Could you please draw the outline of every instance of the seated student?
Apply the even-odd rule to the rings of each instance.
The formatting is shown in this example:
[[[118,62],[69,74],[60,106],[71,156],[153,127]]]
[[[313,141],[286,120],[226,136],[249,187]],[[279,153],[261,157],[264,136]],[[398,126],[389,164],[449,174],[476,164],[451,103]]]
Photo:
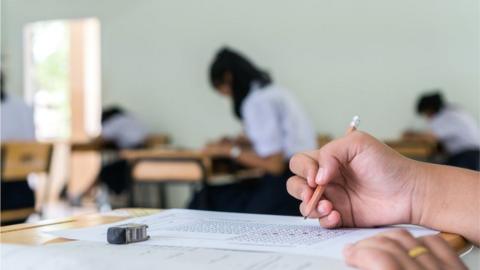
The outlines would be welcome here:
[[[117,149],[132,149],[144,147],[144,145],[149,133],[144,124],[136,117],[132,114],[117,106],[113,106],[103,109],[101,120],[102,126],[101,139],[105,142],[113,144]]]
[[[323,196],[309,217],[319,219],[320,225],[327,228],[346,227],[370,227],[395,224],[415,224],[446,232],[460,234],[476,245],[480,245],[479,210],[480,173],[470,170],[421,162],[409,159],[399,154],[368,134],[359,131],[355,131],[324,146],[320,149],[297,154],[290,160],[290,168],[296,175],[289,179],[287,185],[288,192],[297,199],[302,200],[300,211],[305,215],[306,206],[312,196],[314,188],[318,185],[326,185]],[[344,253],[346,261],[349,265],[363,269],[466,269],[454,252],[440,236],[428,236],[415,238],[406,231],[396,230],[361,241],[345,248]],[[413,248],[422,252],[412,253]]]
[[[35,130],[33,114],[33,109],[25,103],[22,99],[10,94],[5,93],[3,73],[0,71],[0,100],[1,98],[0,112],[1,122],[0,139],[1,143],[4,143],[12,141],[35,141]],[[35,201],[33,192],[26,181],[21,181],[17,182],[1,183],[1,206],[2,210],[5,210],[28,207],[34,207]]]
[[[419,100],[417,106],[417,112],[427,118],[430,126],[430,132],[423,134],[407,133],[405,137],[418,138],[441,143],[448,155],[446,163],[448,165],[466,168],[476,170],[480,170],[480,127],[474,118],[459,108],[446,104],[440,92],[434,92],[422,96]]]
[[[286,180],[290,174],[287,164],[288,159],[296,152],[316,147],[315,133],[310,121],[301,107],[290,93],[284,88],[274,84],[268,73],[258,68],[242,55],[227,48],[223,48],[217,54],[210,68],[210,82],[217,92],[231,99],[234,114],[242,123],[247,140],[241,137],[235,140],[222,140],[217,143],[209,144],[204,151],[213,155],[229,157],[245,167],[261,169],[267,173],[256,182],[248,181],[242,183],[217,187],[207,187],[204,191],[208,196],[207,203],[210,210],[271,214],[299,215],[296,206],[296,201],[289,197],[284,187]],[[194,208],[200,208],[198,200],[202,195],[198,193],[189,207]]]
[[[96,140],[104,145],[108,145],[120,150],[141,148],[144,147],[148,135],[148,131],[144,124],[132,114],[117,106],[108,107],[103,110],[101,119],[102,127],[102,131],[100,137]],[[110,190],[117,194],[124,192],[129,186],[130,182],[128,162],[122,159],[118,159],[103,165],[96,181],[89,187],[85,193],[91,192],[95,186],[100,182],[105,184]],[[96,196],[97,204],[100,208],[105,207],[108,209],[108,197],[106,191],[99,189]],[[72,205],[80,205],[83,194],[69,199]]]
[[[3,73],[0,73],[0,91],[1,107],[0,105],[1,129],[0,138],[1,142],[14,141],[35,141],[35,130],[33,113],[33,109],[29,106],[20,98],[10,94],[7,94],[4,89]]]

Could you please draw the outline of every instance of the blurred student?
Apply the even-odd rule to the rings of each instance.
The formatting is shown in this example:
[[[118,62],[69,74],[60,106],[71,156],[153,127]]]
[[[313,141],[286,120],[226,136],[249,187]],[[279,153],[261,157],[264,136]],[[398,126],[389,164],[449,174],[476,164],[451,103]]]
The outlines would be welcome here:
[[[117,106],[111,106],[103,110],[101,119],[102,125],[101,139],[105,142],[112,144],[115,147],[119,149],[134,149],[143,147],[148,136],[149,132],[143,123],[134,115]]]
[[[316,147],[316,137],[310,121],[301,107],[293,96],[284,88],[274,84],[269,74],[257,67],[245,57],[239,53],[227,48],[223,48],[217,53],[210,68],[210,81],[214,89],[220,94],[231,99],[233,112],[235,116],[243,125],[245,136],[235,139],[223,139],[218,142],[207,145],[205,151],[212,155],[229,157],[245,167],[260,169],[265,172],[264,176],[256,182],[250,181],[236,184],[220,186],[207,186],[204,192],[206,192],[208,209],[212,210],[272,214],[298,215],[297,202],[288,195],[285,189],[285,183],[290,174],[288,167],[288,159],[297,152]],[[191,204],[191,208],[200,208],[195,198]]]
[[[35,130],[33,113],[33,109],[25,103],[22,99],[11,94],[7,94],[4,88],[4,81],[3,72],[0,72],[0,97],[1,101],[0,110],[1,123],[0,138],[1,143],[4,143],[18,141],[35,141]],[[34,207],[35,202],[34,193],[26,181],[17,181],[5,183],[2,180],[1,185],[1,209],[4,210],[28,207]]]
[[[99,144],[119,150],[134,149],[145,147],[146,140],[149,134],[148,130],[142,122],[137,117],[118,106],[112,106],[104,109],[101,117],[102,131],[100,137],[96,139]],[[96,181],[88,188],[85,194],[90,192],[97,186],[96,201],[99,208],[109,207],[108,196],[108,191],[111,191],[116,194],[120,194],[126,191],[130,184],[129,170],[128,161],[118,158],[103,165]],[[84,194],[70,199],[71,205],[81,205],[81,200]],[[104,190],[104,186],[98,184],[104,184],[108,190]]]
[[[3,73],[0,73],[0,83],[1,87],[0,91],[1,107],[0,105],[1,128],[0,138],[1,142],[14,141],[35,141],[35,130],[33,113],[33,109],[24,102],[21,98],[5,92],[3,78]]]
[[[407,137],[418,138],[434,142],[439,142],[445,150],[448,156],[446,163],[448,165],[466,168],[476,170],[480,170],[480,127],[474,118],[461,109],[453,106],[445,102],[440,92],[434,92],[425,94],[421,96],[417,104],[417,113],[427,118],[429,125],[430,131],[426,133],[411,134],[407,134]]]

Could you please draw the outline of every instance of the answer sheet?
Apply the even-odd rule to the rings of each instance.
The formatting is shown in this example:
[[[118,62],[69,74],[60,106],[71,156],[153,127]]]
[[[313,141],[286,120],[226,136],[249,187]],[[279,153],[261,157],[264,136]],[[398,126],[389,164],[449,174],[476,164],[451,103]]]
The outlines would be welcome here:
[[[32,269],[39,270],[64,269],[73,270],[96,269],[111,269],[120,270],[143,269],[172,269],[179,270],[183,269],[196,270],[309,270],[325,269],[326,264],[330,270],[350,269],[342,261],[338,260],[308,256],[260,252],[238,251],[183,247],[171,247],[133,244],[135,245],[111,245],[98,242],[75,241],[65,243],[34,247],[0,244],[0,269],[7,269],[23,270]]]
[[[129,223],[148,224],[147,232],[151,239],[137,244],[144,245],[173,246],[182,247],[196,247],[235,250],[274,252],[326,257],[336,259],[342,259],[342,249],[348,243],[352,243],[386,230],[392,229],[392,227],[369,229],[324,229],[320,227],[317,220],[310,219],[305,220],[301,217],[266,215],[246,214],[219,212],[178,209],[172,209],[153,215],[128,219],[120,222],[88,228],[54,231],[48,233],[70,239],[93,241],[106,243],[106,235],[108,227]],[[437,232],[423,228],[410,226],[406,228],[416,236],[436,233]]]

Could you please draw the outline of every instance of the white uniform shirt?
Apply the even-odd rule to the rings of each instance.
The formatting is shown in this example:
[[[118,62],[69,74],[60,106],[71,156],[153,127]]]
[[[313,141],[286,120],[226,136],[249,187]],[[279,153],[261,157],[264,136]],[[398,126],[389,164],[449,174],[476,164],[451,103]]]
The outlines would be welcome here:
[[[20,98],[10,95],[5,95],[5,99],[1,102],[0,109],[1,122],[0,139],[1,142],[14,141],[35,141],[35,130],[33,113],[33,109],[29,106]]]
[[[469,115],[462,110],[450,107],[448,107],[443,109],[433,117],[429,123],[431,129],[434,135],[439,139],[446,149],[449,154],[454,155],[466,150],[479,149],[480,147],[480,129],[477,122]]]
[[[315,133],[310,121],[301,107],[296,101],[293,96],[283,89],[275,85],[269,85],[261,90],[255,83],[249,94],[245,99],[241,108],[244,129],[247,136],[252,143],[254,150],[259,156],[264,157],[278,153],[283,153],[287,159],[298,152],[315,149],[317,146]]]
[[[123,149],[132,148],[140,145],[144,143],[148,135],[148,131],[147,130],[140,121],[133,116],[127,113],[124,113],[113,116],[102,124],[102,136],[105,140],[114,142],[119,148]]]

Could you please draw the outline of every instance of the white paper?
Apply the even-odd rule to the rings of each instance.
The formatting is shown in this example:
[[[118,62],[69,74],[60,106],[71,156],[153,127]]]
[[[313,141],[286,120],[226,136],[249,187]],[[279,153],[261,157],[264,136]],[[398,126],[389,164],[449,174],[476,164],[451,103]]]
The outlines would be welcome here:
[[[234,250],[259,251],[296,254],[326,257],[336,259],[342,259],[342,249],[348,243],[352,243],[392,228],[388,227],[372,229],[338,229],[330,230],[321,228],[316,220],[305,220],[301,217],[245,214],[177,209],[173,209],[149,216],[134,218],[112,224],[80,229],[73,229],[49,232],[57,236],[71,239],[93,241],[106,243],[106,234],[108,227],[129,223],[139,223],[148,225],[149,240],[138,244],[145,245],[197,247]],[[436,233],[437,232],[423,228],[410,226],[406,228],[416,236]]]
[[[70,270],[103,269],[125,270],[138,269],[173,269],[177,270],[184,269],[193,270],[277,270],[281,269],[288,270],[302,270],[325,269],[325,265],[330,269],[350,269],[342,261],[318,257],[272,253],[207,249],[200,248],[155,246],[134,244],[128,245],[110,245],[98,242],[75,241],[65,243],[34,247],[24,246],[16,246],[5,244],[0,244],[1,258],[0,263],[1,269],[30,270],[44,270],[66,269]]]

